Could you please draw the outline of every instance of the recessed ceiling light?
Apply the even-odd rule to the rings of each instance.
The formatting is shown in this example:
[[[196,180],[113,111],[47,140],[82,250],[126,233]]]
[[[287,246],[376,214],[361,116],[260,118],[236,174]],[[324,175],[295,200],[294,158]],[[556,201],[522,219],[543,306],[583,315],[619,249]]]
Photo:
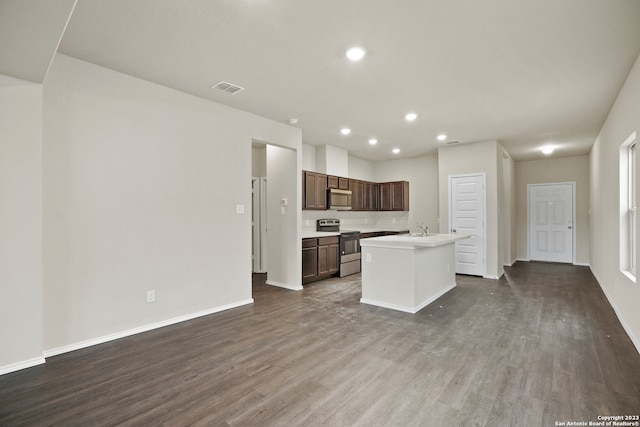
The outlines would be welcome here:
[[[358,61],[362,59],[365,55],[366,54],[366,50],[360,47],[352,47],[347,50],[345,54],[352,61]]]
[[[418,115],[415,113],[409,113],[405,115],[405,119],[408,121],[412,121],[416,120],[416,119]]]
[[[547,155],[551,154],[554,150],[554,147],[549,145],[541,147],[541,150],[543,154]]]
[[[352,131],[348,128],[342,128],[340,131],[341,134],[344,135],[349,135],[351,132]]]
[[[397,154],[401,151],[400,150],[399,148],[395,148],[391,151],[395,154]]]
[[[373,138],[368,141],[370,145],[374,145],[377,144],[378,140],[374,138]]]
[[[437,140],[441,142],[445,141],[447,137],[447,135],[445,134],[440,134],[437,136]]]

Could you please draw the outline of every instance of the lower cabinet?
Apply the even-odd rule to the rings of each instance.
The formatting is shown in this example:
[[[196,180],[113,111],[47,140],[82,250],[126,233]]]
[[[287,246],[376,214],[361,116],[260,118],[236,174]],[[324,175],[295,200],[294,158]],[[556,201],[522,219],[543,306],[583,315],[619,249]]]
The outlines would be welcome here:
[[[329,237],[302,239],[302,283],[304,284],[330,277],[339,271],[339,236],[333,236]]]

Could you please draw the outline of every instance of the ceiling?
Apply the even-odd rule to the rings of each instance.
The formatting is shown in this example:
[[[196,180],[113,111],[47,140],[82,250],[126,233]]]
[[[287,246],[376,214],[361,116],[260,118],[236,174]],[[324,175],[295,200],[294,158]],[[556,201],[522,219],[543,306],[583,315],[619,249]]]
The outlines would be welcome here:
[[[440,132],[463,143],[491,140],[499,140],[516,160],[543,158],[538,149],[548,143],[557,147],[552,156],[587,155],[630,69],[640,53],[640,0],[403,0],[395,3],[388,0],[208,0],[78,0],[58,51],[77,58],[284,123],[295,117],[305,144],[342,146],[355,156],[372,161],[415,156],[435,151],[442,143],[435,139]],[[221,79],[246,88],[233,96],[213,90],[209,87]],[[354,64],[345,58],[344,50],[358,44],[368,51],[364,59]],[[419,114],[417,120],[409,124],[403,117],[409,111]],[[338,132],[343,126],[353,129],[347,137]],[[367,143],[373,136],[380,141],[374,147]],[[395,156],[390,150],[396,146],[402,151]]]

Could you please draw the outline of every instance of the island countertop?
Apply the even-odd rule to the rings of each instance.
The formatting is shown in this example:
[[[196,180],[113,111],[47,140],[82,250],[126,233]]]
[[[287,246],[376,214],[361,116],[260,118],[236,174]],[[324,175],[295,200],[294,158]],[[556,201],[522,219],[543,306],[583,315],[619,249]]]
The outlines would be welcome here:
[[[401,235],[395,235],[376,237],[364,239],[360,240],[360,246],[365,247],[394,248],[401,248],[411,249],[419,247],[434,247],[449,244],[459,240],[465,239],[469,237],[468,235],[456,234],[429,234],[427,237],[420,234],[403,234]]]

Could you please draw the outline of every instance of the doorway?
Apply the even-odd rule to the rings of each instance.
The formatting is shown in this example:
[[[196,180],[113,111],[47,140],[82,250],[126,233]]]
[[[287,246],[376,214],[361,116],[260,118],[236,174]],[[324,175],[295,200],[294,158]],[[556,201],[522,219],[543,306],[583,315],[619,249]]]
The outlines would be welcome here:
[[[574,263],[575,221],[575,183],[528,184],[528,225],[529,259],[539,261],[570,263]]]
[[[485,209],[486,203],[485,174],[475,174],[471,175],[449,175],[450,222],[450,233],[455,234],[465,234],[471,237],[455,242],[456,273],[479,276],[484,276],[486,272],[485,251],[486,244]]]

